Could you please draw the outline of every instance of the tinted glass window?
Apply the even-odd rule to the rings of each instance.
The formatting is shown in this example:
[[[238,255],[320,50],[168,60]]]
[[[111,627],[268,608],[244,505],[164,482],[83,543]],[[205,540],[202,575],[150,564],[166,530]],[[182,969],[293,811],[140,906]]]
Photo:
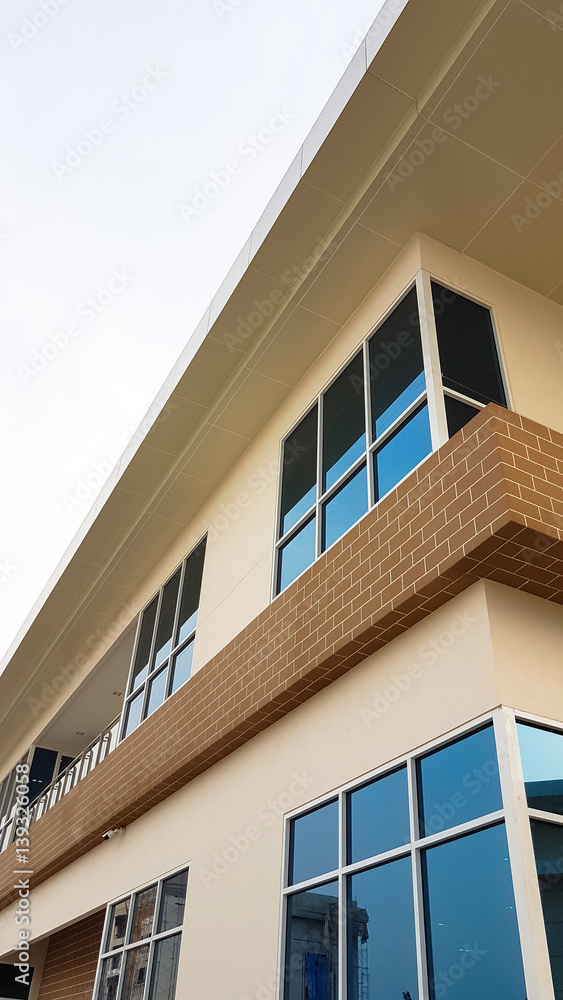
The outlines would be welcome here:
[[[548,945],[555,995],[558,1000],[563,996],[563,953],[561,931],[563,924],[563,827],[533,820],[531,822],[535,857]]]
[[[423,362],[416,291],[413,287],[369,341],[369,353],[373,438],[378,438],[424,389]]]
[[[186,895],[188,871],[184,870],[165,880],[163,884],[157,929],[157,933],[167,931],[183,924]]]
[[[145,610],[142,615],[141,625],[132,678],[131,683],[131,691],[146,678],[148,674],[150,654],[158,603],[158,597],[157,595]]]
[[[528,804],[531,808],[563,814],[563,735],[520,723],[517,726],[519,744]]]
[[[278,592],[282,590],[301,574],[315,560],[315,544],[316,518],[314,518],[295,534],[291,540],[280,549],[279,558],[278,583]]]
[[[117,996],[117,992],[122,959],[122,953],[109,957],[102,961],[100,983],[97,996],[99,1000],[114,1000]]]
[[[291,826],[289,883],[294,884],[323,874],[338,868],[338,802],[334,801],[292,821]]]
[[[384,776],[353,792],[348,797],[348,863],[359,861],[409,843],[410,836],[407,778],[406,768],[402,768],[394,773]]]
[[[182,591],[179,616],[179,633],[176,641],[177,645],[195,629],[197,622],[197,616],[200,598],[204,560],[206,548],[206,539],[203,539],[187,560]]]
[[[165,668],[149,683],[149,689],[148,700],[146,710],[146,718],[150,715],[161,705],[165,698],[166,686],[168,673]]]
[[[177,934],[156,942],[152,966],[149,1000],[173,1000],[175,994],[181,935]]]
[[[522,1000],[526,997],[507,843],[504,825],[499,825],[426,850],[423,855],[427,945],[431,1000],[438,1000],[446,994],[454,1000]]]
[[[334,881],[325,885],[291,895],[288,899],[287,932],[287,945],[284,984],[284,1000],[303,1000],[310,997],[319,1000],[338,1000],[338,882]]]
[[[132,949],[126,953],[125,960],[126,962],[122,997],[128,1000],[143,1000],[149,953],[149,945],[145,944],[138,948]]]
[[[194,642],[192,639],[174,658],[172,672],[172,679],[170,693],[174,693],[180,686],[188,680],[191,675],[194,647]]]
[[[379,499],[387,493],[430,453],[431,449],[430,429],[428,415],[428,408],[425,404],[397,430],[374,454],[374,463],[376,498]]]
[[[300,423],[293,433],[285,441],[283,455],[281,512],[281,535],[285,534],[313,504],[316,498],[317,458],[317,406],[315,406]]]
[[[441,368],[444,385],[485,403],[493,401],[505,406],[506,402],[494,340],[490,310],[432,281],[432,292]]]
[[[130,901],[130,897],[113,905],[110,919],[105,950],[108,951],[121,947],[125,944],[125,937],[129,911]]]
[[[364,396],[363,357],[361,351],[325,393],[323,399],[323,488],[328,490],[365,450],[365,419]]]
[[[426,836],[460,824],[502,808],[502,802],[493,727],[488,727],[420,759],[417,763],[420,821],[421,835]]]
[[[179,569],[169,581],[164,588],[158,623],[154,664],[156,666],[160,665],[169,654],[172,647],[173,629],[175,617],[181,570]]]
[[[56,760],[58,755],[57,751],[39,747],[35,747],[29,775],[29,795],[30,801],[34,801],[43,790],[51,781],[54,775],[54,771]]]
[[[445,405],[448,430],[449,437],[451,437],[474,417],[480,410],[469,405],[455,398],[445,395]]]
[[[365,514],[368,508],[367,485],[367,471],[364,464],[330,499],[324,506],[323,519],[323,549],[328,547],[339,538],[357,521]]]
[[[142,706],[144,695],[144,689],[132,699],[127,708],[126,719],[123,736],[125,737],[131,733],[140,723]]]
[[[348,886],[348,1000],[384,1000],[409,996],[413,1000],[417,1000],[418,990],[411,861],[410,856],[349,877]]]
[[[152,931],[155,901],[156,899],[156,884],[137,894],[135,899],[132,928],[130,942],[142,940],[150,936]]]

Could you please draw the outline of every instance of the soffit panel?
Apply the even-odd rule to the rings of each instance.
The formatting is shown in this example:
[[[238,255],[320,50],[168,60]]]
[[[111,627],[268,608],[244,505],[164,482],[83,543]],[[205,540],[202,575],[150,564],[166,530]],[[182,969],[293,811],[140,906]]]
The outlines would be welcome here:
[[[136,520],[147,503],[147,498],[123,489],[118,485],[112,492],[110,497],[97,515],[96,524],[101,527],[106,527],[125,535]]]
[[[350,200],[360,183],[408,113],[415,107],[414,101],[374,76],[367,74],[363,79],[323,144],[319,153],[304,174],[305,181],[339,200],[346,202]]]
[[[436,124],[454,131],[456,136],[497,161],[525,176],[547,152],[563,133],[563,33],[553,29],[549,23],[528,8],[514,0],[501,15],[462,70],[455,67],[447,76],[447,88],[442,98],[432,111],[426,106],[424,111]],[[454,109],[461,104],[464,118]],[[541,63],[542,73],[538,79],[538,67]],[[465,100],[471,107],[463,107]],[[488,87],[482,85],[483,80],[487,81]]]
[[[76,597],[77,594],[82,593],[91,585],[97,573],[99,573],[99,568],[93,564],[77,559],[73,559],[63,573],[57,585],[56,589],[63,593]]]
[[[434,0],[430,3],[414,3],[410,1],[406,6],[382,48],[378,51],[381,40],[375,32],[367,37],[368,71],[375,74],[395,88],[416,99],[420,96],[439,65],[446,56],[460,35],[480,8],[486,8],[490,5],[479,0]]]
[[[211,484],[185,474],[178,474],[173,481],[167,487],[165,492],[155,501],[149,510],[162,517],[187,525],[199,508],[209,496],[215,487]]]
[[[233,392],[232,396],[216,417],[214,425],[252,440],[267,422],[273,413],[291,391],[291,387],[277,380],[251,370]]]
[[[273,340],[264,351],[257,351],[254,360],[254,370],[271,378],[277,378],[288,385],[294,386],[301,379],[304,370],[308,369],[320,355],[340,330],[340,325],[316,314],[300,306],[296,306]]]
[[[86,610],[106,615],[110,617],[113,616],[115,607],[122,607],[131,597],[133,593],[132,588],[112,583],[105,580],[87,602]]]
[[[293,279],[284,283],[251,267],[241,280],[228,303],[220,314],[209,334],[210,338],[219,342],[240,363],[262,334],[270,322],[283,313],[290,297],[290,286]]]
[[[468,255],[544,295],[549,294],[563,279],[563,260],[561,252],[563,239],[563,201],[553,198],[544,210],[537,210],[537,218],[528,219],[524,214],[529,208],[530,203],[539,196],[547,198],[547,194],[526,180],[496,213],[466,249]]]
[[[554,301],[562,305],[563,305],[563,282],[558,286],[550,293],[549,298]]]
[[[98,567],[104,566],[118,548],[122,540],[122,533],[102,527],[94,523],[77,549],[76,556],[83,561],[88,562]]]
[[[110,583],[114,583],[120,586],[128,586],[134,580],[136,589],[140,582],[146,579],[154,567],[152,559],[138,552],[127,549],[119,554],[109,568],[106,578]]]
[[[203,343],[196,353],[186,372],[179,381],[174,390],[175,395],[207,407],[211,405],[224,385],[236,370],[244,356],[243,351],[209,337]]]
[[[529,174],[528,179],[536,184],[541,185],[546,182],[551,185],[551,190],[552,196],[563,199],[563,138],[560,138]],[[561,32],[561,39],[563,45],[563,32]],[[558,192],[557,185],[562,189]]]
[[[470,242],[498,207],[515,189],[521,180],[516,174],[451,136],[438,144],[432,136],[435,126],[425,122],[418,134],[370,203],[360,219],[363,225],[404,246],[415,232],[419,231],[460,251]]]
[[[174,392],[167,401],[165,407],[146,437],[147,445],[155,448],[170,455],[175,456],[184,443],[187,436],[199,424],[205,413],[206,409],[204,405],[185,398]]]
[[[248,447],[249,440],[220,427],[209,425],[202,431],[201,438],[193,452],[180,470],[197,478],[210,482],[215,486],[219,484],[229,470]]]
[[[171,467],[172,461],[170,454],[156,449],[148,445],[145,440],[141,451],[137,451],[120,477],[119,483],[120,487],[132,493],[148,498],[158,486],[166,472]]]
[[[153,560],[153,566],[159,560],[170,546],[174,543],[178,536],[184,529],[184,524],[151,513],[144,515],[130,540],[128,546],[132,551],[148,557]],[[137,580],[138,585],[143,581]]]

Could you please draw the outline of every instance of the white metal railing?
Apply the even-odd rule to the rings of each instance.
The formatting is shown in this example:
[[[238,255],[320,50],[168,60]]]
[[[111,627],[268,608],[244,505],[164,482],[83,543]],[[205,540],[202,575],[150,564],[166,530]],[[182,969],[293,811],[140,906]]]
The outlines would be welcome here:
[[[58,774],[52,780],[29,807],[29,824],[38,820],[109,755],[117,747],[121,715],[119,715],[73,760]],[[16,825],[15,820],[16,806],[14,805],[8,821],[0,832],[0,851],[4,850],[13,840]]]

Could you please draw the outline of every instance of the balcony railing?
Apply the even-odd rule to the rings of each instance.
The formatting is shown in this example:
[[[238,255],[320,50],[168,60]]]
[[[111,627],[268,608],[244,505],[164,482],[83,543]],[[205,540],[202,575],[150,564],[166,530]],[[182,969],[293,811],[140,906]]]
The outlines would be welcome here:
[[[119,715],[63,770],[46,786],[29,808],[30,824],[38,820],[107,757],[117,746],[121,716]],[[4,850],[14,839],[16,823],[16,805],[14,804],[9,815],[0,831],[0,851]]]

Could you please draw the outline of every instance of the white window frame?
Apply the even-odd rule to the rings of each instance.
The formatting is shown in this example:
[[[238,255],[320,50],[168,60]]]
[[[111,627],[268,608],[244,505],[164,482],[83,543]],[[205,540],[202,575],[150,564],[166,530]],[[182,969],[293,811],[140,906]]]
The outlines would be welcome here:
[[[439,359],[437,334],[431,285],[433,281],[457,295],[474,302],[489,311],[495,348],[507,407],[512,408],[507,376],[492,305],[467,292],[465,288],[459,289],[421,268],[404,287],[387,310],[311,402],[280,441],[274,541],[274,554],[271,593],[274,600],[285,588],[277,590],[281,551],[311,518],[315,516],[315,556],[312,564],[335,543],[322,549],[322,520],[323,510],[329,500],[366,462],[368,493],[367,513],[383,499],[387,493],[376,500],[373,455],[410,417],[421,406],[427,403],[430,423],[431,451],[387,492],[395,489],[449,439],[444,396],[448,396],[479,410],[484,408],[486,404],[443,385]],[[369,341],[412,288],[416,289],[425,382],[424,388],[384,432],[372,441]],[[366,440],[364,451],[328,489],[322,489],[322,446],[323,396],[361,350],[363,354],[364,370],[364,393]],[[316,497],[313,503],[285,533],[280,535],[284,447],[286,441],[315,406],[317,406],[317,462]]]
[[[462,835],[503,823],[506,831],[522,960],[528,1000],[554,1000],[554,990],[530,825],[530,817],[563,826],[563,816],[528,808],[526,798],[516,727],[518,721],[528,722],[563,734],[563,725],[502,706],[410,752],[378,767],[284,815],[278,966],[279,970],[277,1000],[284,1000],[287,927],[287,898],[295,893],[339,879],[338,1000],[347,999],[346,877],[386,861],[408,856],[412,858],[413,889],[419,1000],[430,1000],[428,985],[421,862],[423,849],[457,838]],[[496,744],[503,809],[424,837],[417,837],[415,825],[418,808],[416,792],[416,761],[433,751],[444,747],[492,723]],[[409,844],[351,864],[346,863],[345,797],[350,792],[405,765],[407,769],[411,840]],[[339,865],[334,871],[289,886],[290,835],[291,821],[335,800],[339,802]]]
[[[119,954],[123,956],[119,974],[119,981],[116,1000],[121,1000],[123,989],[126,964],[126,953],[145,944],[149,944],[149,951],[147,963],[147,974],[144,986],[143,997],[146,997],[150,984],[152,972],[154,952],[156,943],[166,938],[183,934],[184,921],[176,927],[160,933],[153,933],[159,913],[162,896],[162,890],[164,882],[175,875],[184,871],[188,873],[186,889],[186,903],[190,876],[190,867],[187,863],[165,874],[149,880],[126,893],[122,893],[107,903],[94,986],[92,994],[93,1000],[97,1000],[101,982],[102,969],[104,960]],[[125,941],[130,932],[135,910],[134,901],[138,895],[155,884],[157,888],[154,908],[152,933],[149,937],[119,947],[109,951],[102,951],[108,938],[111,925],[113,906],[129,898],[130,904],[125,935]]]

